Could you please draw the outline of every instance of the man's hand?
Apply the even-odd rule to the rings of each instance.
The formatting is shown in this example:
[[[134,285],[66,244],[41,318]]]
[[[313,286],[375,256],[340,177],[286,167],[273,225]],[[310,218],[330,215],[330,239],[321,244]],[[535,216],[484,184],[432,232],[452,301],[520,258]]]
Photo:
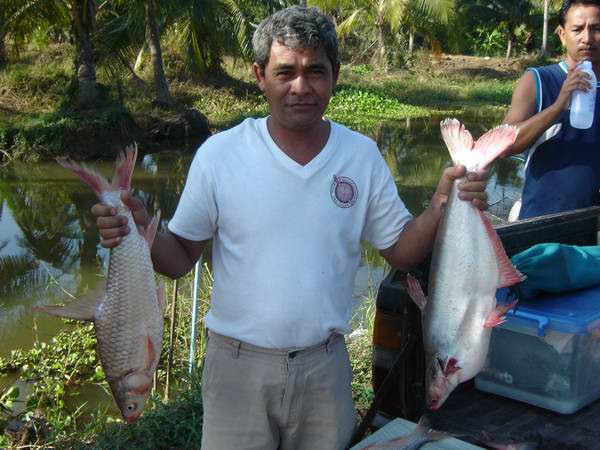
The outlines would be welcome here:
[[[464,166],[456,166],[445,169],[431,201],[441,207],[448,201],[448,197],[455,180],[465,177],[465,173],[467,178],[458,184],[459,191],[457,196],[462,200],[471,202],[477,208],[481,210],[486,210],[488,206],[487,201],[487,194],[485,191],[486,185],[490,175],[488,170],[466,173],[466,169]]]
[[[106,248],[112,248],[116,246],[121,242],[122,238],[130,232],[126,217],[116,215],[116,209],[113,207],[104,203],[96,203],[91,209],[92,214],[96,217],[96,221],[101,239],[101,245]],[[150,223],[151,218],[145,208],[141,201],[132,196],[130,192],[122,192],[121,199],[125,205],[129,208],[138,227],[141,231]]]
[[[570,68],[566,78],[562,86],[558,96],[553,105],[554,106],[562,111],[569,109],[572,95],[575,90],[589,91],[592,87],[589,81],[589,76],[587,73],[580,71],[580,64],[578,64],[574,67]]]

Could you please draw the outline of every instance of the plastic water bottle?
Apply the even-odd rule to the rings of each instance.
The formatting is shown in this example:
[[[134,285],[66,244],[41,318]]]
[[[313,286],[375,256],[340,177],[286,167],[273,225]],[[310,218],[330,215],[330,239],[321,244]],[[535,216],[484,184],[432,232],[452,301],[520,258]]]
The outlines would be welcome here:
[[[572,93],[570,112],[570,123],[572,127],[580,129],[586,129],[590,128],[593,122],[596,99],[596,77],[592,68],[591,61],[587,60],[581,63],[580,70],[590,75],[590,78],[587,80],[592,86],[589,91],[577,90]]]

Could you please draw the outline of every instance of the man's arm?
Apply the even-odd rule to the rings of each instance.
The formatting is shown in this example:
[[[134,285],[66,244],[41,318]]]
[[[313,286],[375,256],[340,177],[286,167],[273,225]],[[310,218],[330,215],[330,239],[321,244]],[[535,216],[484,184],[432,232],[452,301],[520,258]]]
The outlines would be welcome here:
[[[151,251],[154,268],[158,272],[172,278],[179,278],[190,271],[201,255],[208,241],[193,241],[185,239],[170,232],[157,232]],[[126,217],[117,216],[114,208],[102,203],[97,203],[92,208],[92,212],[96,217],[101,239],[101,245],[107,248],[112,248],[118,245],[124,237],[130,232]],[[123,202],[131,211],[137,226],[144,228],[150,223],[151,218],[141,202],[128,192],[124,192],[121,197]]]
[[[535,143],[540,136],[552,125],[562,112],[568,109],[570,105],[571,95],[574,90],[587,90],[591,87],[587,80],[587,75],[576,69],[571,69],[568,74],[554,103],[537,114],[536,95],[536,82],[534,73],[530,70],[522,76],[514,90],[510,109],[502,123],[516,125],[520,129],[515,143],[504,153],[504,157],[520,153]]]
[[[420,215],[408,222],[401,233],[397,242],[390,248],[380,251],[380,253],[392,267],[406,271],[414,269],[427,255],[432,249],[439,223],[442,216],[443,207],[447,202],[454,180],[463,177],[466,171],[464,166],[445,168],[439,184],[427,209]],[[487,171],[475,173],[469,173],[466,181],[459,183],[459,199],[472,202],[474,206],[482,210],[487,208],[487,195],[485,191],[486,182],[489,175]]]

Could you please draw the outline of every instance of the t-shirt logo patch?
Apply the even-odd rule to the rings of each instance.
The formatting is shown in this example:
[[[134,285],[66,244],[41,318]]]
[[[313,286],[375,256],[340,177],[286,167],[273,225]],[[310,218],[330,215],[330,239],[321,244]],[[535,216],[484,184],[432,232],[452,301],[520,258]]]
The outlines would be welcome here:
[[[332,199],[336,205],[342,208],[347,208],[353,206],[356,202],[358,194],[357,186],[353,180],[347,177],[334,175],[330,191]]]

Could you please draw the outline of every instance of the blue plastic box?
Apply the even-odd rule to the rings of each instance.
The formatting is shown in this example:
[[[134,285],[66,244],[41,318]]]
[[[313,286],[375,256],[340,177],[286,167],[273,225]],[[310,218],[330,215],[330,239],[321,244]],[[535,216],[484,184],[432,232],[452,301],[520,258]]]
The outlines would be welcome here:
[[[522,302],[516,311],[511,311],[507,316],[507,322],[493,330],[489,351],[485,367],[475,379],[475,385],[477,389],[524,402],[564,414],[573,413],[600,397],[600,286],[555,296],[550,296]]]

